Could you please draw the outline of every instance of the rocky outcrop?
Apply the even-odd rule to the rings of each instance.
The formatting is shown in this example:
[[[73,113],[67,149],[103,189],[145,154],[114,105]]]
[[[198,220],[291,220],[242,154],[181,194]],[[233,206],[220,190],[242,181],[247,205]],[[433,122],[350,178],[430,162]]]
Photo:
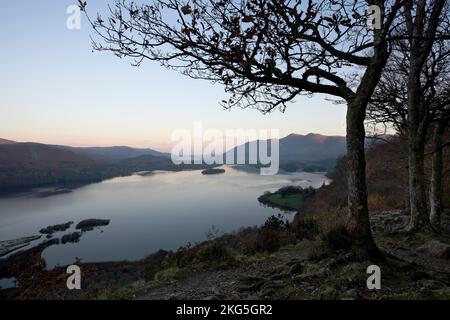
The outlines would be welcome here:
[[[68,229],[74,223],[71,221],[66,223],[49,226],[48,226],[45,228],[40,229],[39,232],[45,234],[52,234],[59,231],[64,231]]]
[[[210,169],[206,169],[202,171],[203,176],[204,175],[208,175],[219,174],[225,173],[225,169],[217,168],[208,168]]]
[[[34,235],[36,236],[32,236],[15,239],[3,241],[0,241],[0,257],[4,256],[10,253],[26,246],[32,241],[40,239],[42,237],[39,235]]]
[[[64,235],[61,239],[61,243],[63,244],[70,243],[74,243],[78,242],[81,236],[81,232],[75,232],[68,234]]]
[[[405,230],[408,225],[410,217],[401,210],[394,210],[390,211],[374,212],[370,214],[370,219],[372,231],[376,233],[394,233],[399,232]]]
[[[450,259],[450,245],[440,242],[436,240],[431,240],[418,248],[417,250],[433,257],[441,259]]]
[[[110,220],[108,219],[85,219],[87,220],[83,220],[76,225],[76,229],[80,229],[83,231],[87,231],[91,230],[95,227],[109,225]]]

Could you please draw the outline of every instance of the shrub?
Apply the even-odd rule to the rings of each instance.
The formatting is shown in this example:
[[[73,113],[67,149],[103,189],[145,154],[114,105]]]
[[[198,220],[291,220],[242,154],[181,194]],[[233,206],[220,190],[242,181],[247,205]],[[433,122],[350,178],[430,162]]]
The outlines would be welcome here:
[[[277,217],[273,215],[268,218],[265,223],[262,227],[261,229],[272,230],[284,230],[288,228],[289,226],[289,222],[283,220],[281,215],[279,213]]]
[[[296,186],[287,186],[280,188],[277,192],[283,197],[290,195],[301,194],[305,191],[304,190],[302,187]]]
[[[181,270],[177,267],[169,267],[169,268],[162,270],[155,274],[155,280],[160,281],[169,281],[177,278],[178,275],[180,271]]]
[[[289,232],[289,221],[284,221],[282,215],[279,214],[278,216],[270,216],[266,221],[263,226],[259,229],[256,237],[251,243],[247,243],[247,247],[244,251],[247,253],[264,252],[271,253],[276,251],[283,245],[288,244],[292,242],[292,238]]]
[[[163,267],[162,265],[169,255],[168,251],[160,250],[148,256],[143,260],[144,266],[144,276],[145,280],[149,281],[154,279],[155,274],[160,271]]]
[[[270,229],[261,229],[258,234],[255,245],[254,250],[254,251],[261,252],[266,252],[271,253],[277,251],[281,246],[281,236],[279,231]]]
[[[195,252],[193,248],[192,247],[191,243],[189,243],[185,246],[182,246],[178,248],[173,257],[176,266],[182,268],[191,264],[192,264],[195,258]]]
[[[220,266],[224,266],[235,263],[235,261],[233,253],[231,249],[223,243],[219,241],[214,241],[204,245],[200,247],[196,253],[195,260],[198,262],[205,263],[209,265],[215,267]]]
[[[316,220],[312,219],[301,219],[303,220],[298,220],[293,226],[292,228],[294,233],[297,238],[301,240],[305,239],[312,240],[319,234],[319,225]]]

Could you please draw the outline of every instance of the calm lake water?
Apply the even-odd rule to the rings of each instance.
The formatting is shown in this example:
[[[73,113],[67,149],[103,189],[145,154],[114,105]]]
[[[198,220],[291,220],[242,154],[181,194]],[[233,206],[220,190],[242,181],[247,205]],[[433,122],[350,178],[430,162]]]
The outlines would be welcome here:
[[[83,219],[94,218],[111,219],[110,225],[85,232],[78,243],[59,244],[49,247],[42,253],[49,267],[59,264],[63,265],[72,263],[77,256],[84,262],[119,260],[136,260],[160,249],[173,250],[189,242],[194,243],[207,239],[207,233],[214,226],[223,233],[235,231],[243,227],[261,225],[271,215],[281,213],[288,219],[293,219],[293,214],[262,206],[256,199],[265,191],[273,191],[285,185],[295,185],[319,187],[328,180],[324,175],[307,173],[280,174],[275,176],[263,176],[234,169],[230,167],[225,167],[226,173],[218,175],[202,175],[200,171],[168,172],[160,172],[147,176],[134,175],[129,177],[117,178],[79,188],[71,193],[39,198],[30,195],[0,199],[0,241],[38,234],[38,230],[49,225],[75,221],[71,228],[63,232],[55,233],[55,238],[74,231],[74,225]]]

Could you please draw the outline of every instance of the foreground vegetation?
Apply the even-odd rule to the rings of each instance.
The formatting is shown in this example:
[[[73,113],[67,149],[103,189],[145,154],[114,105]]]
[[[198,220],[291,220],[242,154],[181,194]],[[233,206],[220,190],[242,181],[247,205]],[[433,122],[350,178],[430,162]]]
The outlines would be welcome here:
[[[364,257],[356,255],[352,248],[351,238],[343,227],[323,226],[313,219],[302,219],[291,224],[274,215],[260,228],[249,228],[230,235],[225,235],[198,245],[181,247],[176,252],[159,251],[140,261],[84,264],[77,260],[83,271],[83,285],[80,291],[68,291],[65,287],[66,275],[65,268],[56,268],[50,271],[45,270],[45,265],[38,255],[33,256],[16,276],[22,289],[2,290],[3,298],[34,299],[272,299],[450,299],[450,251],[449,238],[440,237],[440,243],[448,246],[448,256],[439,256],[426,246],[435,241],[430,237],[417,237],[409,233],[383,228],[386,217],[373,214],[374,233],[377,244],[384,250],[386,259],[378,264],[382,271],[382,290],[367,290],[367,267],[373,263]],[[391,222],[400,229],[406,225],[407,219],[396,219],[405,215],[393,211],[383,213],[394,218]],[[450,216],[445,224],[450,228]]]

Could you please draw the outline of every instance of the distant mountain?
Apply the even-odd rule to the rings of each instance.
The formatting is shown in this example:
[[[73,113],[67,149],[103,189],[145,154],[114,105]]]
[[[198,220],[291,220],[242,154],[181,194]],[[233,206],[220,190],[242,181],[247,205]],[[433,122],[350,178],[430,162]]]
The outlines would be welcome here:
[[[180,165],[176,165],[172,162],[171,158],[165,156],[161,157],[148,155],[143,155],[138,157],[130,158],[123,160],[118,163],[114,164],[114,166],[119,167],[124,171],[135,172],[154,170],[163,170],[174,171],[187,170],[204,169],[207,165],[198,165],[190,164],[186,165],[182,164]]]
[[[34,143],[21,143],[0,139],[0,189],[20,187],[28,187],[75,182],[80,183],[94,182],[113,177],[129,175],[137,171],[170,170],[174,171],[205,168],[205,165],[187,165],[177,166],[173,164],[170,158],[170,154],[160,152],[150,149],[139,149],[127,147],[92,147],[84,148]],[[289,171],[330,171],[334,166],[337,159],[346,154],[345,137],[314,134],[302,135],[292,134],[279,140],[280,152],[280,168]],[[246,148],[246,157],[248,161],[248,142]],[[236,153],[237,147],[227,153]]]
[[[0,145],[5,144],[13,144],[17,142],[9,140],[8,140],[0,138]]]
[[[43,144],[35,143],[15,143],[13,144],[4,144],[0,145],[0,168],[47,168],[52,169],[87,166],[94,165],[95,161],[85,156],[69,150]]]
[[[304,170],[307,171],[327,171],[332,169],[338,159],[346,154],[346,138],[342,136],[328,136],[311,133],[306,135],[291,134],[283,138],[279,139],[280,167],[288,171]],[[227,155],[237,154],[238,147],[227,152]],[[246,159],[248,162],[248,151],[249,143],[245,143],[246,155]]]
[[[100,147],[62,147],[72,150],[77,153],[85,155],[94,160],[102,162],[115,163],[129,158],[133,158],[141,156],[148,156],[163,157],[170,158],[170,154],[159,152],[148,148],[144,149],[133,148],[126,146]]]
[[[13,187],[45,184],[79,180],[83,177],[83,179],[90,179],[98,163],[87,157],[70,151],[55,147],[36,143],[16,143],[12,144],[0,144],[0,187]]]
[[[58,146],[35,143],[11,143],[9,144],[0,144],[0,189],[23,187],[32,187],[45,185],[78,182],[76,183],[85,183],[94,182],[113,177],[129,175],[137,171],[166,170],[177,170],[169,157],[151,155],[146,153],[165,155],[150,149],[136,149],[125,147],[95,148],[75,148],[64,146]],[[133,157],[136,153],[140,156]]]
[[[280,152],[280,158],[284,161],[321,161],[331,159],[336,159],[346,154],[346,138],[342,136],[328,136],[311,133],[306,135],[291,134],[279,140]]]

